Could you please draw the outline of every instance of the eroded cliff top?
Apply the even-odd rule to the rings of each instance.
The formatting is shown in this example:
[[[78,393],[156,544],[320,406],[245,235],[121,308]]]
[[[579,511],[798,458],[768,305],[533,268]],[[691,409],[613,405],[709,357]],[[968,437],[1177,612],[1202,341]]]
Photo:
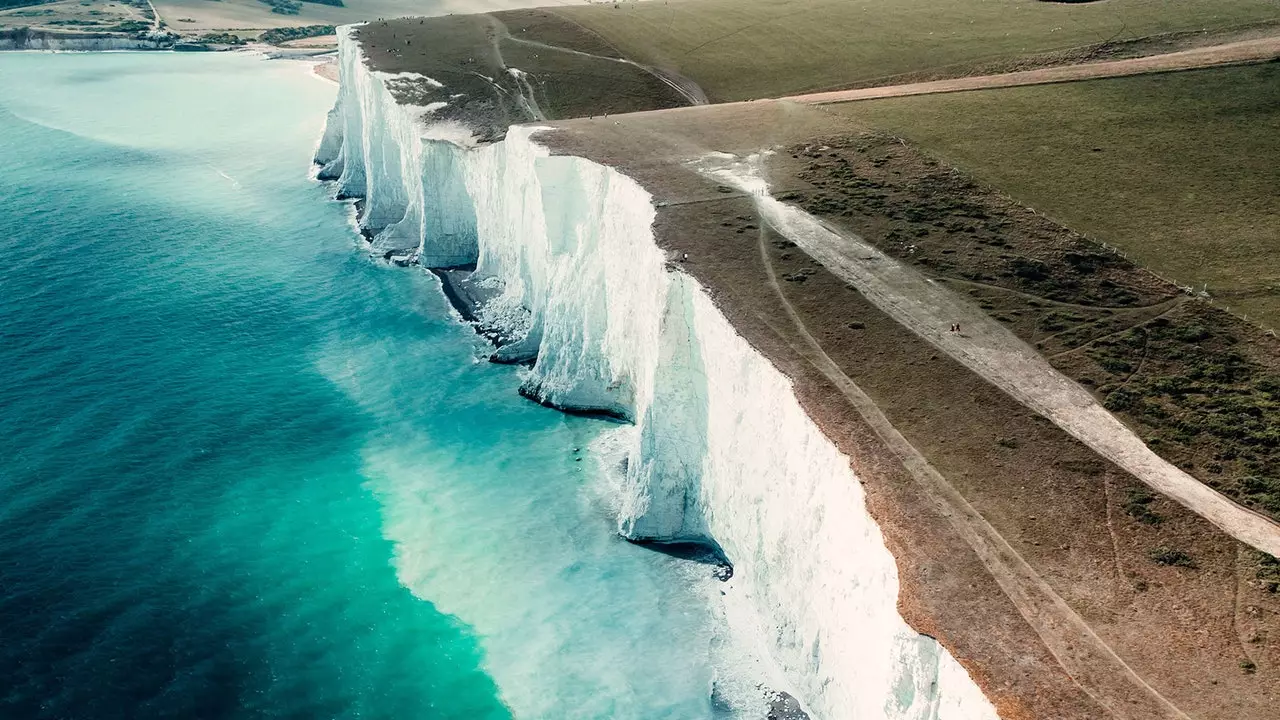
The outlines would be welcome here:
[[[411,73],[388,84],[398,102],[432,109],[432,118],[466,124],[482,143],[502,138],[511,124],[668,108],[691,104],[691,97],[657,71],[629,62],[596,35],[549,12],[534,10],[372,22],[353,29],[370,68],[389,74]]]

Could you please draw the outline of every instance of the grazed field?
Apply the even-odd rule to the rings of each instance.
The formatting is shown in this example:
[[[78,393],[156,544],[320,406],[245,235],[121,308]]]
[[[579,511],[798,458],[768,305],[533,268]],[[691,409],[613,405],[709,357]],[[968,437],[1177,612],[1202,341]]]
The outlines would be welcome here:
[[[480,13],[520,7],[566,4],[566,0],[345,0],[343,8],[304,1],[297,15],[285,15],[272,12],[272,8],[259,0],[155,0],[154,4],[163,19],[176,30],[253,29],[320,24],[343,24],[408,16],[442,16],[452,14]]]
[[[989,70],[1030,55],[1171,32],[1215,30],[1280,19],[1280,6],[1272,0],[1118,0],[1081,4],[1003,0],[678,0],[602,6],[561,7],[557,12],[597,32],[632,59],[676,71],[697,81],[713,101],[753,99],[867,84],[890,84],[897,75],[964,75],[975,65]]]
[[[137,28],[150,27],[152,20],[149,9],[144,1],[68,0],[35,5],[12,7],[0,10],[0,27],[33,27],[52,31],[105,32],[112,31],[137,32]]]
[[[834,106],[833,111],[900,135],[1066,225],[1119,248],[1135,260],[1182,285],[1207,289],[1221,304],[1270,328],[1280,326],[1280,123],[1280,62],[1260,65],[1034,87],[872,101]]]
[[[1087,58],[1077,62],[990,74],[976,75],[930,81],[829,91],[791,96],[782,99],[809,104],[834,104],[875,99],[1052,84],[1077,81],[1153,74],[1267,62],[1280,58],[1280,26],[1276,27],[1274,35],[1229,41],[1225,43],[1204,45],[1172,52],[1108,59]]]

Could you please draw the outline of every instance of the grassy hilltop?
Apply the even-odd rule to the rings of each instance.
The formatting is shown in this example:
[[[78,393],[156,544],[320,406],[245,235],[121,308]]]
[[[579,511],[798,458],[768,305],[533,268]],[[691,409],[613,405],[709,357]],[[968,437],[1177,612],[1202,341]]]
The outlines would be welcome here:
[[[859,122],[898,133],[1071,227],[1120,248],[1141,263],[1179,283],[1207,289],[1226,304],[1272,328],[1280,326],[1280,128],[1280,62],[1259,65],[1042,86],[850,103],[834,108]]]
[[[713,101],[751,99],[867,84],[894,84],[896,76],[927,74],[966,74],[967,68],[983,65],[989,70],[1027,56],[1107,42],[1166,33],[1222,29],[1280,19],[1280,5],[1273,0],[1118,0],[1081,4],[1015,0],[674,0],[668,1],[562,7],[555,12],[594,31],[631,59],[676,71],[698,82]]]

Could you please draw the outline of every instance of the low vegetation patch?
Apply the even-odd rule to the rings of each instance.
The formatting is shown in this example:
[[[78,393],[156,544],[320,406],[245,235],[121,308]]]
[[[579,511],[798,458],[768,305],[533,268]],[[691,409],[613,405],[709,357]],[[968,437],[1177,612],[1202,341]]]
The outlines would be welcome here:
[[[277,14],[296,15],[300,13],[302,8],[302,2],[306,2],[337,7],[344,7],[343,0],[259,0],[272,8],[272,12]]]
[[[901,135],[1026,204],[1120,250],[1139,263],[1184,286],[1204,289],[1236,313],[1280,330],[1280,255],[1274,251],[1280,232],[1280,136],[1280,63],[1272,63],[1016,88],[876,100],[832,106],[858,123]]]
[[[1122,308],[1157,302],[1170,297],[1174,290],[1154,277],[1147,277],[1134,264],[1066,228],[1021,207],[1006,198],[888,135],[868,134],[794,147],[789,154],[801,165],[797,175],[814,189],[781,195],[781,199],[795,202],[811,213],[845,223],[890,254],[930,269],[931,274],[1012,290],[1060,303]],[[1062,330],[1087,318],[1070,309],[1046,308],[1038,323],[1045,331]]]
[[[135,33],[146,32],[154,28],[152,23],[144,21],[130,20],[116,24],[109,29],[115,32],[128,33]]]
[[[226,32],[219,33],[207,33],[198,37],[196,42],[207,44],[213,44],[237,46],[246,44],[247,40],[235,34]]]
[[[1083,385],[1131,427],[1162,457],[1244,505],[1280,520],[1280,341],[1207,302],[1194,299],[1127,259],[992,190],[889,135],[865,134],[794,147],[773,161],[806,184],[778,196],[834,224],[845,226],[888,254],[912,264],[971,299],[1022,338],[1035,344],[1060,370]],[[1142,524],[1160,523],[1151,495],[1138,493],[1125,500],[1124,511]]]
[[[1273,517],[1280,517],[1280,380],[1274,339],[1204,303],[1192,301],[1165,317],[1158,318],[1113,337],[1091,343],[1080,357],[1068,358],[1064,368],[1096,389],[1105,406],[1133,426],[1159,454],[1234,499]]]
[[[1157,497],[1146,488],[1136,488],[1129,491],[1124,507],[1126,513],[1143,524],[1155,525],[1161,523],[1163,518],[1151,509],[1151,505]]]
[[[1280,560],[1269,554],[1256,552],[1258,564],[1256,574],[1257,579],[1262,583],[1262,588],[1266,591],[1272,593],[1280,593]]]
[[[337,31],[334,25],[309,25],[307,26],[291,27],[270,29],[262,33],[258,39],[262,42],[272,44],[280,44],[294,40],[332,35]]]
[[[297,0],[259,0],[272,8],[270,12],[285,15],[295,15],[299,14],[302,8],[302,4]]]
[[[1178,567],[1195,568],[1195,563],[1191,557],[1184,551],[1163,546],[1152,549],[1149,553],[1150,558],[1161,565]]]

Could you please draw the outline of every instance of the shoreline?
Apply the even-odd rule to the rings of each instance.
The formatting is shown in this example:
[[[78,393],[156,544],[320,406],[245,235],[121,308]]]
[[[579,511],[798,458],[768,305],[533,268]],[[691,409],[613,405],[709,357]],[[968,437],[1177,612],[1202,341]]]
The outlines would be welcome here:
[[[449,256],[422,220],[443,213],[437,193],[463,180],[475,215],[485,277],[522,293],[496,301],[498,308],[524,307],[537,331],[538,358],[520,392],[542,404],[560,408],[612,409],[631,419],[638,431],[618,516],[620,534],[629,539],[666,542],[703,539],[715,542],[735,568],[731,591],[747,593],[756,620],[727,630],[732,635],[756,627],[773,629],[743,640],[769,649],[769,660],[798,692],[790,693],[815,717],[833,717],[880,708],[904,684],[913,688],[901,712],[915,713],[929,703],[957,704],[976,719],[996,716],[968,661],[901,609],[904,593],[890,533],[875,522],[860,463],[804,408],[804,386],[755,342],[722,303],[721,288],[678,266],[662,237],[664,196],[628,168],[582,152],[568,158],[531,127],[513,126],[503,141],[472,150],[422,140],[413,108],[397,104],[382,82],[357,82],[344,85],[316,159],[326,177],[340,174],[336,195],[373,197],[359,224],[374,256],[406,242],[405,231],[428,234],[421,255]],[[554,220],[555,231],[576,234],[577,242],[545,256],[549,220],[570,207],[572,214]],[[531,270],[532,287],[520,288],[517,268],[555,262],[576,265],[575,279],[546,268]],[[509,192],[528,186],[536,216],[510,217]],[[354,42],[345,37],[341,62],[346,73],[369,72]],[[562,207],[546,191],[563,183],[594,192]],[[375,176],[377,158],[393,153],[401,159],[391,177]],[[429,163],[460,175],[432,176],[430,189],[414,169]],[[808,524],[824,540],[815,544],[784,529]],[[447,238],[466,233],[456,211],[445,217]],[[690,399],[685,373],[708,387]],[[378,111],[382,124],[366,128],[362,113]],[[814,648],[808,652],[782,639],[793,634]],[[599,344],[605,334],[614,334],[612,349]],[[697,419],[700,403],[707,403],[708,419]],[[806,453],[785,452],[792,443]],[[688,467],[712,461],[700,472]],[[743,381],[756,390],[741,392]]]
[[[314,63],[311,71],[314,76],[318,78],[336,85],[340,86],[340,72],[336,56],[325,60]]]

